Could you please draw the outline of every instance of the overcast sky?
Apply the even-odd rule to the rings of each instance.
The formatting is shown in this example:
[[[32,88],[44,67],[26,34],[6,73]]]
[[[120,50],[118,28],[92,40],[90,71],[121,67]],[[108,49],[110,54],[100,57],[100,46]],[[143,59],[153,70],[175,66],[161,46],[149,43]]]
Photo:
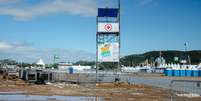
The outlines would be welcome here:
[[[44,0],[0,0],[0,59],[9,58],[16,59],[17,61],[34,62],[41,58],[46,62],[49,63],[53,61],[53,55],[57,53],[60,57],[60,61],[68,61],[73,62],[79,60],[95,60],[96,42],[95,38],[96,30],[96,23],[97,7],[103,7],[108,1],[108,5],[116,6],[115,0]],[[121,54],[122,56],[130,54],[142,53],[147,51],[158,50],[184,50],[184,43],[188,42],[189,50],[201,50],[201,0],[121,0]]]

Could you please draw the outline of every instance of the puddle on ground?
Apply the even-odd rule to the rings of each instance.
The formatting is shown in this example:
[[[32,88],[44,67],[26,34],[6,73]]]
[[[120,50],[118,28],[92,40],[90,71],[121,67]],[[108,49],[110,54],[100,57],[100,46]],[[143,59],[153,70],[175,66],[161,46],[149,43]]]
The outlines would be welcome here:
[[[197,97],[201,97],[201,95],[192,93],[188,93],[190,94],[176,94],[177,96],[184,97],[192,98]]]
[[[15,95],[22,94],[26,94],[26,92],[21,91],[18,91],[14,92],[0,92],[0,95]]]
[[[79,96],[58,96],[54,95],[52,96],[48,96],[32,95],[27,95],[22,93],[24,92],[0,92],[0,101],[104,101],[103,97],[95,97]]]

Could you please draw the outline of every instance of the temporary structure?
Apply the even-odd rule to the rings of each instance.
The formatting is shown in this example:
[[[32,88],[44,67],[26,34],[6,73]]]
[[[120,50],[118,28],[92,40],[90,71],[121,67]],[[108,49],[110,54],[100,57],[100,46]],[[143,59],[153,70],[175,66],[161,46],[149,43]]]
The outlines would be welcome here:
[[[41,58],[40,58],[36,64],[41,66],[44,67],[45,67],[45,64]]]
[[[201,63],[197,66],[200,67],[201,67]]]

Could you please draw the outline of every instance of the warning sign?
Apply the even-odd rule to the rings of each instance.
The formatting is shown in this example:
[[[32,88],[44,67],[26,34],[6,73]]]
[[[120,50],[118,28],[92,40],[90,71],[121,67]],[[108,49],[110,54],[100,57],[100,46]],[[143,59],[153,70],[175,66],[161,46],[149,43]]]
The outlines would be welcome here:
[[[98,32],[119,32],[119,23],[98,23]]]
[[[110,31],[112,30],[112,24],[106,24],[105,26],[105,30]]]

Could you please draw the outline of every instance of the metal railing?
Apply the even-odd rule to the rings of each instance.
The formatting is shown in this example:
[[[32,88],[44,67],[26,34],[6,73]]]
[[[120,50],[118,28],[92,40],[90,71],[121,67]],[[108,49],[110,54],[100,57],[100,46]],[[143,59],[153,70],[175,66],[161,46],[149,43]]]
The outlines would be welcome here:
[[[177,98],[179,98],[175,96],[177,96],[176,94],[180,92],[181,93],[188,93],[197,94],[201,95],[201,81],[199,80],[172,80],[169,86],[170,87],[169,91],[171,96],[171,101],[177,101]]]

